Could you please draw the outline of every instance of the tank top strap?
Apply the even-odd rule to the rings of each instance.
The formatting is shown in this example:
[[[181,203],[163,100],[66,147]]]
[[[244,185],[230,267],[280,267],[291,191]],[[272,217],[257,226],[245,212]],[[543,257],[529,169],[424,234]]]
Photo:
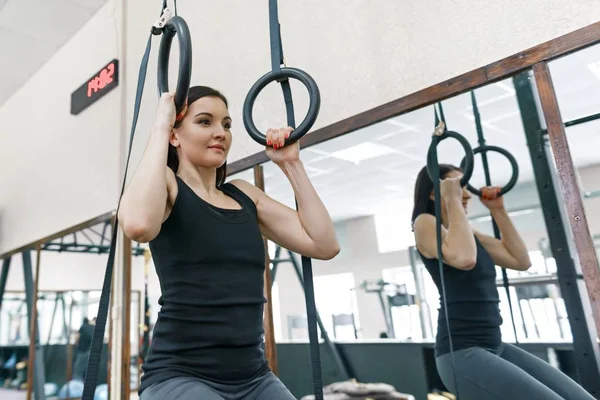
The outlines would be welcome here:
[[[228,195],[243,205],[247,210],[252,211],[253,214],[256,214],[256,205],[252,199],[244,192],[232,183],[228,182],[221,185],[220,189]]]

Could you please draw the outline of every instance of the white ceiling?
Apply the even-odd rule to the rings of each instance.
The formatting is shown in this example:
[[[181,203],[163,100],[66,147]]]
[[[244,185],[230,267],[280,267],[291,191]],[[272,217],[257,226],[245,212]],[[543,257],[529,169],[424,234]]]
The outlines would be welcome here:
[[[27,82],[37,70],[45,64],[94,14],[108,0],[0,0],[0,58],[0,106]]]
[[[430,106],[368,127],[339,138],[302,150],[301,157],[313,183],[336,221],[367,215],[372,215],[390,207],[398,211],[410,214],[412,206],[412,194],[416,175],[426,162],[426,156],[434,123],[433,107]],[[498,145],[510,151],[518,161],[520,170],[519,183],[532,181],[532,168],[512,81],[508,79],[476,90],[476,95],[487,145]],[[600,112],[600,68],[594,73],[588,65],[594,63],[600,65],[600,45],[552,62],[551,69],[564,121]],[[567,133],[574,162],[578,168],[600,163],[600,120],[568,128]],[[468,138],[473,148],[477,146],[476,131],[469,93],[442,102],[448,129],[457,131]],[[277,167],[268,162],[265,166],[266,193],[292,207],[294,203],[293,193],[287,180]],[[507,183],[511,173],[509,164],[503,157],[492,154],[489,158],[493,184]],[[439,161],[459,164],[464,153],[456,141],[449,139],[439,144]],[[471,183],[475,186],[483,186],[484,180],[480,157],[476,157],[475,171]],[[359,155],[373,157],[359,162],[348,161],[353,152]],[[252,171],[245,171],[239,175],[252,181]],[[383,150],[385,154],[375,155],[376,150]]]

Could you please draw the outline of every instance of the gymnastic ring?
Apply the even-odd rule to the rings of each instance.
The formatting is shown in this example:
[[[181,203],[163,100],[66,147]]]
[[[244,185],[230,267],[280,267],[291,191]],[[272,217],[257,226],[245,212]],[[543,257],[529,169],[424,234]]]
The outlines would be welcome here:
[[[438,163],[438,160],[435,160],[433,156],[433,149],[442,141],[447,138],[451,137],[459,141],[465,151],[465,158],[462,160],[466,163],[463,169],[463,175],[460,182],[461,186],[462,187],[466,186],[472,175],[473,171],[473,151],[467,139],[459,133],[452,131],[445,131],[441,136],[434,136],[429,148],[427,156],[427,171],[429,176],[432,181],[435,179],[432,172],[432,167],[434,163]]]
[[[276,72],[270,71],[260,78],[250,89],[245,99],[243,107],[243,120],[245,128],[252,139],[263,146],[267,146],[266,136],[257,129],[253,119],[253,107],[260,91],[273,81],[291,78],[297,79],[307,88],[309,96],[309,106],[307,114],[305,118],[299,126],[294,129],[290,136],[285,142],[286,146],[295,142],[305,135],[312,127],[318,116],[320,108],[320,94],[318,86],[311,76],[305,72],[297,68],[285,67]]]
[[[511,165],[513,172],[511,178],[507,184],[502,187],[498,196],[502,196],[511,190],[516,184],[518,180],[519,170],[518,164],[514,156],[507,150],[503,148],[496,146],[481,145],[473,150],[473,155],[480,153],[495,152],[503,155],[507,158]],[[471,185],[467,183],[467,189],[472,193],[481,198],[482,192]],[[461,161],[461,167],[465,160]]]
[[[192,63],[192,51],[190,31],[187,24],[184,19],[178,16],[175,16],[167,21],[162,31],[163,33],[161,40],[158,58],[158,85],[159,95],[169,91],[168,77],[169,59],[173,39],[177,34],[179,45],[179,66],[177,86],[175,94],[175,103],[177,115],[183,110],[186,104],[191,79]]]

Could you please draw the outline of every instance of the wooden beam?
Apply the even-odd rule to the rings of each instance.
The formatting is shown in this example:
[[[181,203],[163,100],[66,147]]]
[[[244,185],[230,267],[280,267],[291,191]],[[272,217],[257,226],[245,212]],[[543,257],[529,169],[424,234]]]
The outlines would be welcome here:
[[[591,305],[597,331],[600,332],[600,270],[594,245],[587,220],[580,189],[578,185],[575,169],[571,156],[564,126],[554,88],[548,64],[544,61],[533,66],[534,75],[552,149],[556,164],[561,187],[574,240]]]
[[[274,335],[272,301],[272,292],[271,288],[272,284],[272,280],[270,266],[270,257],[268,251],[268,245],[267,240],[263,238],[265,254],[264,290],[267,301],[265,308],[264,318],[265,332],[265,346],[267,359],[272,372],[276,375],[278,375],[277,357],[276,346]],[[255,185],[260,189],[264,191],[265,189],[263,169],[262,166],[254,166],[254,175]]]
[[[498,61],[479,68],[374,108],[321,128],[314,131],[304,137],[300,141],[301,148],[306,148],[331,139],[336,138],[373,124],[435,103],[448,98],[459,95],[485,85],[507,78],[542,61],[561,57],[573,52],[600,42],[600,21],[593,24],[528,49]],[[255,165],[267,162],[268,158],[264,152],[260,152],[228,164],[228,174],[234,174],[250,168]]]
[[[121,328],[122,340],[121,365],[121,400],[129,400],[131,391],[130,386],[130,367],[131,345],[131,296],[132,284],[131,280],[132,274],[132,241],[123,234],[122,241],[123,250],[122,252],[123,258],[122,281],[122,301],[121,316],[122,324]]]

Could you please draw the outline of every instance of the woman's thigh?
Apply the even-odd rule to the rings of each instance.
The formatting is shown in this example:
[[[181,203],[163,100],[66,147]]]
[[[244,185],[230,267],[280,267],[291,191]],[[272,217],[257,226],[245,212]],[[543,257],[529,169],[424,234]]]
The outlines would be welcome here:
[[[152,385],[143,391],[139,400],[226,400],[205,384],[193,378],[188,378],[182,377],[180,378],[172,378],[166,381]]]
[[[238,398],[242,400],[296,400],[296,399],[280,380],[271,371],[268,374],[264,375],[261,379]]]
[[[578,384],[569,377],[543,360],[511,344],[504,344],[501,352],[499,356],[504,359],[517,366],[567,400],[594,400],[594,398]]]
[[[522,369],[508,361],[482,348],[473,347],[454,352],[456,378],[458,386],[458,395],[461,400],[479,400],[483,399],[498,400],[502,399],[521,400],[564,400],[562,397]],[[450,353],[436,358],[437,369],[443,382],[450,391],[457,394],[454,383],[452,358]]]

